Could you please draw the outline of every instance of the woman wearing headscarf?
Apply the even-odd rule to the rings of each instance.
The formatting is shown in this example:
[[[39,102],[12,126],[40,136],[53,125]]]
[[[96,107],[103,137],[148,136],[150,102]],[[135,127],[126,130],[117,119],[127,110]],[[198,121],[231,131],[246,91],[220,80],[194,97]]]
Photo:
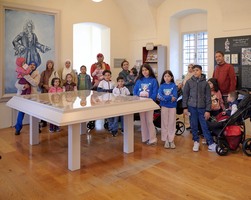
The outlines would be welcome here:
[[[27,87],[31,87],[31,94],[38,94],[37,87],[40,81],[40,75],[38,70],[37,69],[37,63],[34,61],[30,61],[28,65],[30,66],[32,71],[31,71],[29,75],[20,74],[24,77],[22,78],[26,79],[30,84],[31,85],[25,84],[27,85],[22,85],[18,83],[18,79],[16,82],[15,86],[17,89],[17,95],[21,95],[23,89]],[[15,135],[19,135],[23,125],[22,123],[24,116],[25,113],[19,111],[17,119],[17,122],[15,126],[16,130]]]
[[[54,62],[52,60],[48,60],[46,63],[46,70],[44,70],[41,74],[41,75],[39,86],[40,90],[41,88],[41,93],[48,93],[49,89],[50,89],[49,86],[49,80],[54,70]]]
[[[61,81],[61,86],[60,84],[61,88],[64,84],[65,83],[67,82],[66,77],[66,75],[70,73],[71,75],[72,73],[73,79],[72,81],[77,85],[78,85],[78,80],[77,76],[75,72],[72,68],[72,64],[71,60],[67,59],[65,62],[65,64],[63,68],[58,71],[58,74]]]
[[[182,88],[183,89],[187,80],[189,80],[193,75],[193,69],[192,69],[195,64],[194,63],[190,63],[188,66],[188,71],[184,79],[178,86],[178,88]]]

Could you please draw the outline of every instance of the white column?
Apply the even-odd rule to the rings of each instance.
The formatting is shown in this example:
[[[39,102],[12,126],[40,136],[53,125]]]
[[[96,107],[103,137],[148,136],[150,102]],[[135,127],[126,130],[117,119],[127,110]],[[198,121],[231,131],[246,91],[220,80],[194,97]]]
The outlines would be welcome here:
[[[123,148],[125,153],[130,153],[134,152],[134,126],[133,119],[134,115],[132,114],[128,114],[130,115],[124,115],[124,139],[123,144],[124,142]]]
[[[86,134],[87,132],[86,122],[82,122],[84,123],[80,123],[80,135]]]
[[[71,125],[68,125],[68,169],[72,171],[74,171],[80,169],[80,165],[81,147],[80,127],[80,124],[75,124]]]
[[[30,116],[30,145],[34,145],[39,144],[39,119],[36,118],[32,116]]]

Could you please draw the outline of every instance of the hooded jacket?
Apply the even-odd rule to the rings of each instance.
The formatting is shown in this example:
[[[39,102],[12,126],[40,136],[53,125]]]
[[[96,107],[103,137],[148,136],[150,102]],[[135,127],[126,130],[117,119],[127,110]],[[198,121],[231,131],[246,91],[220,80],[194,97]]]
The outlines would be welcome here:
[[[142,77],[142,78],[137,80],[134,87],[133,92],[133,94],[141,97],[145,97],[150,98],[154,101],[156,101],[156,99],[158,91],[158,83],[156,79],[156,78],[151,77],[145,78],[147,77]]]
[[[184,87],[183,94],[182,103],[182,107],[185,109],[189,108],[187,107],[189,106],[197,108],[205,108],[207,112],[210,112],[211,110],[211,91],[210,87],[208,83],[205,79],[204,77],[198,78],[197,78],[194,76],[192,76],[186,83]]]
[[[24,77],[20,74],[22,73],[26,75],[29,75],[31,71],[31,70],[32,69],[28,68],[25,70],[22,66],[22,65],[25,61],[26,60],[22,57],[20,57],[16,59],[16,64],[17,66],[15,70],[17,73],[17,79],[20,79]]]
[[[37,88],[40,81],[40,75],[38,70],[37,69],[37,63],[34,61],[30,61],[29,66],[31,63],[35,63],[36,68],[28,75],[25,75],[23,78],[27,80],[30,83],[31,87],[31,94],[36,94],[38,93]],[[19,84],[17,79],[15,86],[17,89],[17,95],[21,95],[24,85]]]

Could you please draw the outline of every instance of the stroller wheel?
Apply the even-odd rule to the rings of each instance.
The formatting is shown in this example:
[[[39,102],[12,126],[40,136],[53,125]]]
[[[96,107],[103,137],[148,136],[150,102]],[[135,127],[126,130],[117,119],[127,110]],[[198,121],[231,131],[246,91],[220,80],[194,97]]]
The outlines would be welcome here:
[[[242,136],[241,141],[242,145],[245,140],[245,133],[243,125],[241,126],[240,127]]]
[[[87,124],[87,128],[92,130],[93,129],[95,128],[95,121],[89,121]]]
[[[176,124],[176,133],[174,134],[178,135],[182,135],[183,134],[185,130],[185,126],[183,122],[179,121],[177,121]]]
[[[108,122],[109,121],[105,120],[104,127],[107,131],[109,127],[108,126]]]
[[[244,153],[248,156],[251,156],[251,138],[249,138],[245,140],[242,145],[242,149]]]
[[[228,154],[229,150],[230,149],[228,144],[227,141],[223,140],[221,140],[217,143],[216,148],[216,153],[221,156],[224,156]]]

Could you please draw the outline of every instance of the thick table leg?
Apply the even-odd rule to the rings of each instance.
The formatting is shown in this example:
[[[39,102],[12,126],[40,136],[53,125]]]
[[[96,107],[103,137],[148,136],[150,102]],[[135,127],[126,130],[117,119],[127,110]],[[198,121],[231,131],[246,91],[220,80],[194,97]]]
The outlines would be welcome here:
[[[30,116],[30,145],[34,145],[39,144],[39,119],[36,118],[32,116]]]
[[[87,132],[86,122],[82,122],[84,123],[80,123],[80,135],[86,134]]]
[[[72,171],[74,171],[80,169],[80,165],[81,145],[80,128],[80,124],[75,124],[71,125],[68,125],[68,169]]]
[[[124,147],[123,145],[124,149],[125,154],[126,153],[130,153],[134,152],[134,127],[133,118],[133,114],[128,114],[130,115],[124,115]]]

